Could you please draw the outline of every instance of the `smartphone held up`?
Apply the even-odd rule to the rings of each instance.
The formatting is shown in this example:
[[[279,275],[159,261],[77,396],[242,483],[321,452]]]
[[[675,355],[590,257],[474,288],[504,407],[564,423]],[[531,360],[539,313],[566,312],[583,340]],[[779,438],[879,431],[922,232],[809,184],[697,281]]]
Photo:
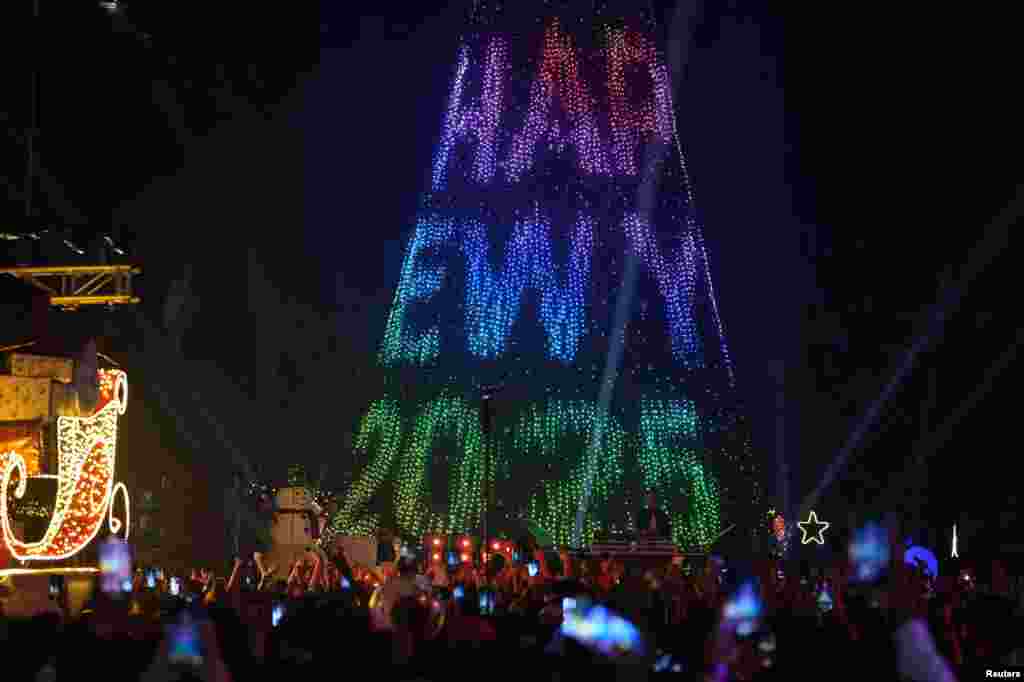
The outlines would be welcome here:
[[[204,655],[200,630],[200,623],[186,609],[178,621],[167,628],[168,652],[168,662],[173,665],[192,667],[202,666],[204,659]]]
[[[849,547],[849,556],[853,572],[853,581],[864,583],[874,583],[885,577],[890,560],[890,546],[889,533],[881,524],[869,523],[855,533]]]
[[[560,630],[562,634],[575,640],[588,648],[609,656],[643,653],[644,645],[640,632],[633,623],[600,605],[593,605],[586,598],[563,598],[563,620]]]
[[[723,613],[723,623],[726,627],[735,632],[737,636],[744,637],[752,635],[759,627],[763,610],[763,606],[756,581],[752,580],[745,580],[725,603]]]
[[[111,538],[102,544],[99,551],[100,557],[101,589],[105,594],[116,597],[132,591],[132,559],[130,546],[122,540],[115,538]]]

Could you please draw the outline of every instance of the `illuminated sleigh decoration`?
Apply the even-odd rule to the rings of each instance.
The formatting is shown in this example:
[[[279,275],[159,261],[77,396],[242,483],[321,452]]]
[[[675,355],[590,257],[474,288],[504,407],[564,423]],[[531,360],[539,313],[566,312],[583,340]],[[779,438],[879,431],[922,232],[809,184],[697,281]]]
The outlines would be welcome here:
[[[22,561],[57,561],[70,558],[87,546],[101,530],[104,520],[108,521],[110,532],[116,534],[123,529],[126,540],[130,531],[128,494],[124,483],[114,483],[118,417],[125,413],[128,388],[126,374],[119,370],[99,370],[100,396],[95,414],[85,417],[57,417],[58,474],[33,478],[56,478],[57,492],[52,516],[42,539],[36,542],[24,542],[16,537],[11,527],[7,504],[7,493],[14,473],[18,476],[14,497],[20,500],[25,494],[28,480],[26,463],[22,456],[14,452],[0,455],[0,518],[4,541],[13,556]],[[114,501],[119,490],[124,497],[125,519],[123,524],[114,515]]]

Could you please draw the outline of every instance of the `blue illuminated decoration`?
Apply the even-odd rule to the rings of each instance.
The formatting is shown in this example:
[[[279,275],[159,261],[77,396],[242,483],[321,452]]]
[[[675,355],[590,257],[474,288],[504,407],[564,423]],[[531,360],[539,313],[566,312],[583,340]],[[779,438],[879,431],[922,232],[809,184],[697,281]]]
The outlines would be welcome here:
[[[695,298],[697,265],[692,234],[682,236],[682,247],[671,257],[666,257],[659,249],[656,238],[649,224],[635,214],[626,217],[625,228],[629,237],[630,245],[655,276],[660,291],[668,305],[668,323],[674,356],[683,362],[686,367],[692,369],[702,366],[703,362],[700,356],[700,343],[692,308]]]
[[[591,220],[582,215],[578,217],[571,238],[571,250],[564,285],[552,255],[551,223],[537,212],[532,218],[518,223],[505,250],[504,268],[498,273],[490,266],[488,256],[490,249],[487,229],[479,220],[468,223],[462,240],[467,262],[466,320],[470,352],[479,358],[495,359],[502,354],[520,310],[525,290],[531,289],[541,293],[540,318],[547,335],[547,349],[550,357],[569,363],[575,358],[580,339],[585,331],[586,315],[584,287],[589,280],[591,255],[593,247],[593,226]]]
[[[871,522],[856,532],[849,548],[850,562],[854,570],[853,581],[870,582],[876,580],[888,566],[890,561],[889,550],[890,552],[888,530],[879,524]]]
[[[550,356],[567,363],[573,361],[587,322],[585,289],[590,280],[593,246],[594,219],[580,212],[570,238],[571,248],[567,267],[559,268],[553,257],[551,221],[538,211],[529,220],[519,220],[504,250],[504,262],[500,270],[491,267],[489,230],[481,220],[469,219],[456,226],[455,220],[433,217],[419,222],[410,245],[388,323],[382,354],[386,364],[395,364],[403,360],[424,365],[439,354],[439,331],[435,326],[416,334],[405,320],[410,304],[424,302],[441,289],[446,269],[416,264],[429,249],[444,246],[457,234],[466,260],[466,325],[470,352],[479,358],[496,359],[502,355],[521,308],[525,290],[537,290],[542,297],[540,311]],[[650,225],[635,214],[628,214],[622,223],[630,248],[634,249],[655,279],[667,306],[667,325],[674,356],[691,369],[702,367],[701,341],[693,311],[697,283],[698,255],[692,235],[683,236],[681,248],[664,254]]]
[[[409,330],[406,315],[409,304],[424,300],[441,289],[445,271],[441,266],[427,267],[417,264],[419,256],[430,248],[438,246],[454,234],[454,221],[433,216],[426,216],[418,221],[404,261],[400,283],[396,291],[388,320],[381,352],[381,360],[386,365],[394,365],[404,359],[417,364],[425,364],[437,356],[439,350],[440,330],[435,326],[417,334]]]
[[[914,567],[923,566],[925,573],[932,577],[938,577],[938,561],[936,555],[929,549],[922,546],[915,545],[908,548],[904,554],[904,562],[909,565]]]

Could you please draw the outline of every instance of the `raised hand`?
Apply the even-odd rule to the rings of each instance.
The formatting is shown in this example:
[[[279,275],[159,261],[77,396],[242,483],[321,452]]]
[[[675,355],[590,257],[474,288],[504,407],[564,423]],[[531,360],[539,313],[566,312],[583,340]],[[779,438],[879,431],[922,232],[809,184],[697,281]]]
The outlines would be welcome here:
[[[912,572],[903,560],[905,547],[895,526],[890,531],[890,579],[888,593],[888,607],[894,624],[898,625],[912,618],[920,595],[920,591]]]

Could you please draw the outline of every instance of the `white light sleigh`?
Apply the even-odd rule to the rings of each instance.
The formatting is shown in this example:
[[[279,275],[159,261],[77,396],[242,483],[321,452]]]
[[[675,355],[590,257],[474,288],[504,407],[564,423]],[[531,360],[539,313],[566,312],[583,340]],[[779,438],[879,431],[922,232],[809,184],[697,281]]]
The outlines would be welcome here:
[[[92,416],[78,417],[60,416],[57,420],[58,471],[56,475],[43,475],[39,478],[57,478],[57,491],[52,516],[40,541],[27,542],[17,537],[12,527],[8,507],[8,493],[13,479],[17,482],[13,496],[16,500],[24,498],[29,478],[24,457],[15,452],[0,454],[0,522],[3,532],[3,539],[11,554],[20,561],[59,561],[71,558],[87,546],[99,534],[104,522],[108,523],[110,532],[127,539],[130,529],[129,497],[124,483],[114,483],[114,478],[119,416],[125,413],[128,391],[127,376],[122,370],[99,370],[99,400]],[[122,493],[124,504],[124,522],[114,516],[114,503],[118,492]]]

